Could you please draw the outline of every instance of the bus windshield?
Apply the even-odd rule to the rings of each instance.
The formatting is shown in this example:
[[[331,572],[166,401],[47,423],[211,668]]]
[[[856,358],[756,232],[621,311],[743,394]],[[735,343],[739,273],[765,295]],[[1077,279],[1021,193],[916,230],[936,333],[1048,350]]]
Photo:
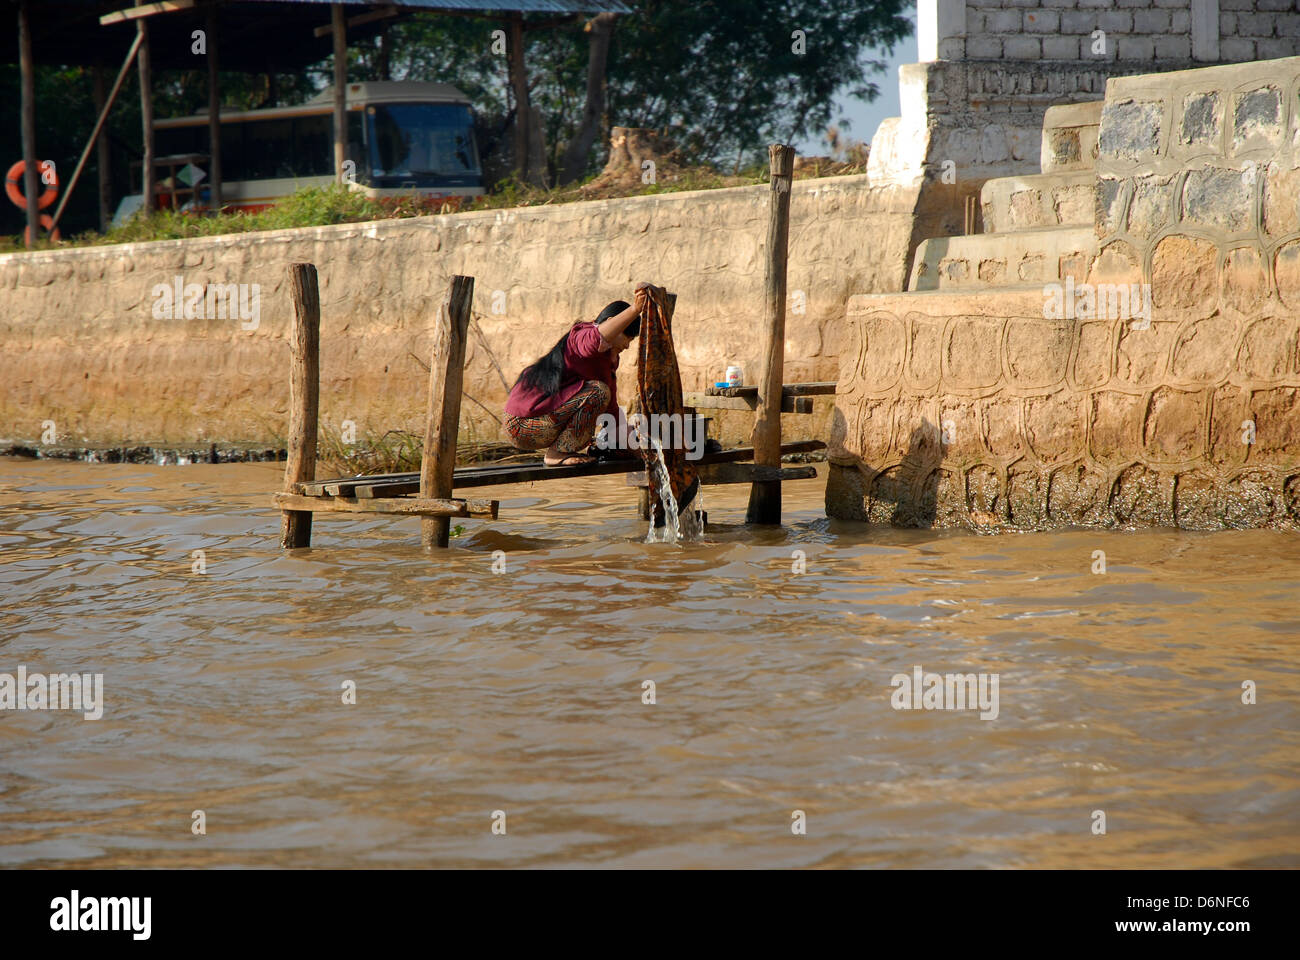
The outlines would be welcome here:
[[[376,104],[366,107],[371,173],[374,186],[399,186],[413,182],[416,186],[454,185],[473,185],[480,182],[481,172],[473,134],[473,119],[470,107],[455,104],[408,103],[404,104]]]

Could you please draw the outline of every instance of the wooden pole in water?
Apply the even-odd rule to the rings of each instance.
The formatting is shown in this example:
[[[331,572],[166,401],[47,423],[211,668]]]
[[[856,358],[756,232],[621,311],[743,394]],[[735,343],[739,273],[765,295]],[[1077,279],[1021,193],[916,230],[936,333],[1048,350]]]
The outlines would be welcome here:
[[[781,439],[780,413],[782,402],[790,194],[795,150],[791,146],[776,144],[769,146],[770,164],[770,195],[765,286],[763,370],[758,383],[758,404],[752,438],[755,465],[779,467]],[[782,500],[780,480],[752,483],[746,519],[748,523],[780,525]]]
[[[465,359],[474,283],[474,277],[453,276],[435,322],[430,370],[428,403],[420,482],[420,498],[425,499],[447,499],[452,495]],[[450,522],[449,517],[421,517],[421,544],[426,549],[449,546]]]
[[[294,322],[291,345],[290,422],[284,492],[293,494],[295,483],[314,481],[317,453],[319,382],[319,338],[320,306],[317,269],[313,264],[300,262],[289,265],[290,292],[293,304]],[[311,538],[312,513],[307,511],[283,511],[281,546],[285,548],[309,547]]]

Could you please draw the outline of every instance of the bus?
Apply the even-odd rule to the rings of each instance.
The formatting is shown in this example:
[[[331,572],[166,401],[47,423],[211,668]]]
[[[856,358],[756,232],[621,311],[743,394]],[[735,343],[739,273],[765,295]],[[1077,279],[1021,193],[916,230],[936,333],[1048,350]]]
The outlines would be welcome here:
[[[348,183],[372,197],[411,196],[432,200],[483,195],[483,176],[474,133],[474,115],[467,97],[452,85],[426,82],[391,81],[350,83],[346,89]],[[334,184],[333,89],[329,87],[301,106],[221,113],[222,207],[249,212],[264,209],[302,188]],[[155,121],[155,151],[160,168],[171,158],[197,155],[200,160],[210,153],[207,112],[192,116]],[[141,192],[123,199],[113,221],[118,225],[143,204]],[[210,196],[201,177],[184,209],[205,210]]]

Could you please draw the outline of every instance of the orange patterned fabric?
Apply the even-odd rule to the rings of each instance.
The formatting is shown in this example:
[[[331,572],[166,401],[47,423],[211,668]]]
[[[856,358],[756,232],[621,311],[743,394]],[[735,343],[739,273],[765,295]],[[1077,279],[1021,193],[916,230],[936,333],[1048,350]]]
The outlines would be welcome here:
[[[677,414],[679,419],[683,418],[682,388],[672,335],[665,290],[656,287],[637,292],[636,302],[640,309],[640,331],[638,337],[637,393],[640,413],[644,416],[655,414]],[[665,442],[663,455],[669,478],[670,487],[680,513],[690,506],[698,490],[699,481],[695,468],[686,458],[685,443],[670,444]],[[663,518],[663,512],[653,480],[653,472],[657,467],[657,457],[652,445],[642,452],[651,476],[652,517]]]

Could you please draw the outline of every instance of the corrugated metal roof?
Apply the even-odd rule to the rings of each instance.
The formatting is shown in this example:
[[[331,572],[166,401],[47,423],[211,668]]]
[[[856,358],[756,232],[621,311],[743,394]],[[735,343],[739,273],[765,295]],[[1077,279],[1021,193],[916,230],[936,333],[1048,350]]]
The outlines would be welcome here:
[[[378,7],[392,6],[433,10],[441,9],[569,13],[600,12],[631,13],[633,8],[621,0],[361,0],[371,6]],[[336,0],[252,0],[252,2],[285,2],[328,5]],[[351,5],[356,4],[358,0],[346,0]]]

